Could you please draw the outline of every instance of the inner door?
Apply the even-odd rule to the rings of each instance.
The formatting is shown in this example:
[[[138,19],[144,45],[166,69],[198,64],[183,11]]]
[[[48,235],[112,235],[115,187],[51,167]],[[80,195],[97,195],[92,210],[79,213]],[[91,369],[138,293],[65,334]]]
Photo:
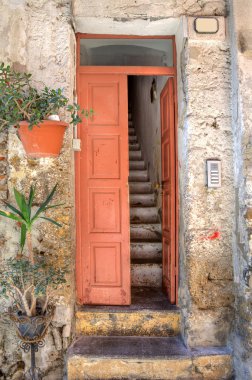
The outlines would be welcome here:
[[[80,73],[78,83],[79,102],[81,107],[94,110],[94,116],[82,122],[79,128],[79,135],[82,145],[81,151],[77,153],[76,161],[77,189],[77,240],[77,290],[79,302],[83,304],[126,305],[130,304],[130,245],[129,222],[128,167],[128,113],[127,74],[88,74]]]
[[[175,87],[173,78],[169,78],[161,94],[161,135],[162,157],[162,234],[163,256],[163,287],[168,296],[170,301],[172,304],[176,303],[177,285],[177,272],[176,237],[176,181],[175,140],[175,108],[174,93]]]

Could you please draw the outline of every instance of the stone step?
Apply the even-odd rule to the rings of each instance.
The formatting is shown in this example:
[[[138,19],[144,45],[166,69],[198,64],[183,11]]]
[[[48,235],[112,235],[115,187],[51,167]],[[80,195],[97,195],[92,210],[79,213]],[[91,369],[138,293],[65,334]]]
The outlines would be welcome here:
[[[128,120],[128,126],[131,127],[133,126],[133,121],[132,120]]]
[[[129,143],[132,143],[137,142],[137,136],[135,135],[130,135],[129,138]]]
[[[128,130],[128,134],[132,136],[133,135],[135,135],[135,129],[133,127],[129,127]]]
[[[135,151],[140,150],[140,144],[138,143],[130,143],[129,146],[129,150],[131,151]]]
[[[130,194],[147,194],[152,193],[153,189],[152,188],[152,183],[150,182],[143,183],[139,182],[132,182],[128,184],[130,185],[129,186]],[[138,161],[141,162],[143,161]],[[133,161],[132,162],[133,164]],[[131,198],[131,195],[130,196]]]
[[[128,114],[128,120],[132,120],[132,113],[130,111]]]
[[[140,379],[149,380],[176,380],[231,380],[233,373],[231,353],[225,348],[198,348],[190,349],[185,347],[179,337],[128,337],[82,336],[73,343],[68,350],[67,355],[67,376],[68,380],[79,380],[83,379],[100,380],[114,380],[118,379],[125,380],[136,380]]]
[[[147,182],[149,179],[148,171],[146,170],[130,170],[129,173],[129,181],[138,182]]]
[[[134,260],[161,260],[162,258],[162,243],[158,242],[142,242],[138,243],[131,243],[130,246],[130,251],[131,259]]]
[[[137,225],[132,224],[131,226],[130,224],[130,237],[132,242],[135,241],[140,241],[144,242],[151,241],[158,241],[160,242],[162,238],[162,231],[161,224],[135,224]]]
[[[146,224],[153,223],[160,223],[160,219],[158,213],[158,209],[155,207],[144,207],[142,208],[136,207],[130,209],[130,223],[148,223]]]
[[[137,161],[142,160],[142,155],[141,150],[137,151],[129,151],[129,159],[130,161],[137,160]]]
[[[142,170],[146,169],[145,161],[130,161],[129,164],[129,169],[132,170]]]
[[[142,287],[161,288],[162,286],[162,264],[154,263],[145,263],[143,264],[131,264],[131,285],[135,287]]]
[[[130,197],[130,206],[137,207],[151,207],[156,205],[156,201],[155,194],[151,193],[149,194],[131,194]]]
[[[133,336],[174,336],[179,334],[180,330],[180,311],[177,306],[171,305],[166,294],[164,294],[161,288],[139,287],[131,287],[131,305],[127,306],[103,306],[87,305],[79,306],[76,315],[76,331],[77,335],[84,334],[82,335]]]

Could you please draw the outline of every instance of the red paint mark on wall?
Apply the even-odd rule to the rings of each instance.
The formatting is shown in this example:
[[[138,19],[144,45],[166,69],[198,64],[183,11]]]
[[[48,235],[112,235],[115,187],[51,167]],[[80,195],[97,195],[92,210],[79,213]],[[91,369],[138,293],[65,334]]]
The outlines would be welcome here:
[[[201,240],[214,240],[219,239],[221,238],[221,234],[220,231],[216,231],[212,233],[213,234],[209,236],[205,236],[201,237]]]

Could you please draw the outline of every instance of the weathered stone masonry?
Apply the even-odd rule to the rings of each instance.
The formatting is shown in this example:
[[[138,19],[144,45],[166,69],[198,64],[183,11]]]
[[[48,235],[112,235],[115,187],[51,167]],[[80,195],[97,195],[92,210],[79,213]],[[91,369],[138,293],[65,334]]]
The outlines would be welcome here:
[[[63,87],[67,95],[72,99],[75,88],[75,32],[124,34],[125,29],[130,35],[133,23],[155,28],[158,35],[160,22],[169,24],[171,19],[183,16],[206,15],[228,16],[230,35],[223,39],[215,40],[208,38],[198,40],[186,32],[178,50],[179,130],[180,220],[180,279],[179,302],[182,311],[184,340],[190,345],[224,345],[228,343],[234,350],[236,376],[238,380],[252,379],[252,334],[251,325],[252,315],[251,284],[245,285],[242,272],[250,265],[250,252],[249,239],[251,227],[251,73],[251,21],[252,3],[248,0],[220,1],[198,0],[161,0],[154,2],[149,0],[99,1],[73,0],[2,0],[0,4],[0,61],[11,63],[18,69],[25,70],[32,73],[38,88],[42,82],[52,87]],[[64,353],[71,340],[74,304],[74,228],[74,163],[71,142],[72,130],[68,128],[62,153],[57,159],[28,160],[14,131],[0,136],[0,198],[10,199],[13,186],[28,190],[30,182],[37,181],[41,198],[55,182],[59,183],[58,199],[66,204],[55,215],[65,225],[60,231],[46,226],[38,227],[35,239],[39,251],[58,255],[59,265],[62,260],[69,260],[69,265],[72,270],[66,286],[59,290],[59,299],[56,317],[38,363],[44,374],[44,379],[62,379],[64,370]],[[28,358],[16,349],[17,339],[9,326],[0,325],[0,379],[20,379]],[[205,185],[205,161],[208,157],[222,160],[222,188],[210,191]],[[15,227],[0,220],[1,255],[11,255],[17,251],[18,236]],[[215,231],[220,231],[220,238],[213,240],[207,239]]]
[[[46,252],[50,255],[57,255],[59,263],[68,260],[71,271],[67,285],[59,290],[57,313],[51,330],[46,340],[46,346],[41,352],[41,361],[37,361],[42,370],[45,379],[62,379],[64,364],[64,353],[70,342],[70,338],[73,308],[74,274],[74,206],[73,154],[71,148],[71,127],[66,134],[62,154],[56,159],[27,160],[22,147],[14,131],[9,131],[8,146],[7,144],[9,170],[8,181],[9,194],[11,198],[13,186],[28,190],[30,183],[37,183],[39,196],[43,197],[55,183],[60,184],[56,201],[64,202],[63,208],[59,209],[56,216],[63,223],[63,228],[58,230],[45,225],[37,226],[37,232],[34,237],[36,247],[41,253]],[[71,3],[67,1],[42,1],[2,1],[0,7],[1,18],[0,25],[1,34],[0,51],[0,60],[13,64],[16,69],[32,72],[37,87],[44,83],[52,87],[61,87],[65,89],[65,94],[71,98],[73,95],[75,75],[74,61],[75,57],[75,38],[71,23]],[[17,340],[13,331],[10,327],[5,325],[1,328],[0,339],[0,379],[11,378],[20,379],[23,372],[24,362],[29,363],[29,355],[21,355],[21,351],[17,349]],[[1,251],[1,255],[11,255],[17,251],[18,236],[14,226],[1,220],[4,224],[5,238],[5,246]]]
[[[252,253],[251,235],[252,219],[251,209],[252,205],[252,121],[251,117],[252,113],[252,33],[251,25],[252,11],[252,5],[250,1],[244,1],[234,0],[230,5],[231,16],[229,25],[232,50],[232,117],[234,140],[234,180],[236,203],[236,221],[233,244],[234,244],[233,256],[234,264],[234,282],[236,298],[235,306],[236,314],[234,330],[232,336],[232,340],[234,352],[234,360],[237,376],[237,378],[246,380],[252,378],[252,279],[251,275]]]

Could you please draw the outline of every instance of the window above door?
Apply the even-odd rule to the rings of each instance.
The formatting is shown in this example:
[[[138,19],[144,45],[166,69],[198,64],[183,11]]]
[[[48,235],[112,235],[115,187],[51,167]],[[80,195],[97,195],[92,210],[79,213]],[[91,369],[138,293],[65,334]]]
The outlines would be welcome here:
[[[138,37],[124,36],[120,37],[118,36],[106,38],[94,38],[90,37],[80,38],[80,66],[147,66],[170,67],[174,66],[174,60],[173,56],[174,50],[174,40],[169,37]]]

